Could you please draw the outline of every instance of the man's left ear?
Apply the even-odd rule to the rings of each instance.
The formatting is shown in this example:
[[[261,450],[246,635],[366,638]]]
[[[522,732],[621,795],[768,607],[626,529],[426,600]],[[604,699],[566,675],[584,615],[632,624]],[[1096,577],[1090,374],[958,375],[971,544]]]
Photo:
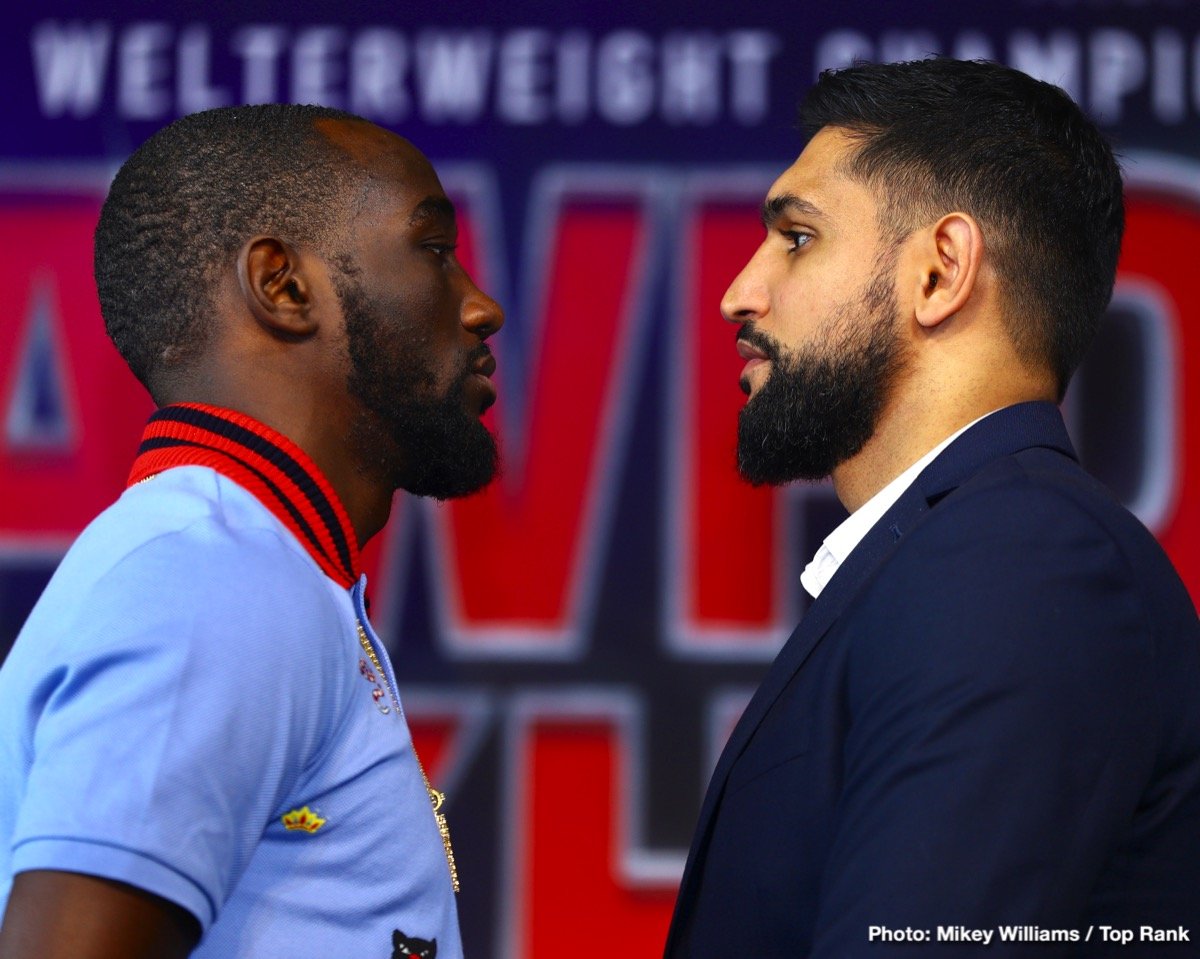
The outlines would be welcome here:
[[[983,236],[977,221],[967,213],[953,212],[944,216],[928,229],[922,231],[916,257],[915,317],[922,327],[932,329],[962,309],[974,291],[983,254]]]
[[[261,235],[250,239],[240,251],[237,263],[238,279],[243,302],[260,326],[279,336],[291,339],[305,339],[317,330],[317,318],[312,309],[312,286],[298,251],[285,241],[275,236]]]

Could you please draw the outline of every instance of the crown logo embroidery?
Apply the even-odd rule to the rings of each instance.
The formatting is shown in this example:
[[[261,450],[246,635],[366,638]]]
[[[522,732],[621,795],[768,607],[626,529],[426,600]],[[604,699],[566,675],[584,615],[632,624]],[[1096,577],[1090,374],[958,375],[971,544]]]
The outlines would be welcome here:
[[[295,809],[283,815],[281,820],[286,829],[294,831],[303,831],[311,834],[316,832],[326,823],[326,819],[319,816],[308,807],[305,806],[299,809]]]

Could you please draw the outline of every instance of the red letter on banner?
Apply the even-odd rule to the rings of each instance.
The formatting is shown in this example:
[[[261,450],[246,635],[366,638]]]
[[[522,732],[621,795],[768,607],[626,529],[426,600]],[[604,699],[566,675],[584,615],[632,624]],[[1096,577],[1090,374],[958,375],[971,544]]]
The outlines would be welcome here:
[[[1196,602],[1200,604],[1200,497],[1194,493],[1200,486],[1200,401],[1195,397],[1200,385],[1200,343],[1195,322],[1181,322],[1181,318],[1200,318],[1200,291],[1195,282],[1194,252],[1200,245],[1200,167],[1184,161],[1129,164],[1126,207],[1127,224],[1117,284],[1148,282],[1169,294],[1173,308],[1169,312],[1176,327],[1169,338],[1177,345],[1178,369],[1173,414],[1176,434],[1168,439],[1175,447],[1178,474],[1172,487],[1179,494],[1155,531],[1167,551]],[[1163,375],[1163,371],[1148,371],[1148,376]]]
[[[0,286],[10,294],[8,321],[0,325],[0,393],[4,413],[0,425],[0,544],[26,549],[40,546],[55,552],[62,551],[90,520],[121,493],[152,403],[106,337],[92,278],[92,237],[101,204],[102,185],[72,194],[58,185],[55,192],[23,190],[0,195]],[[39,436],[34,394],[39,392],[56,409],[59,427]]]
[[[619,694],[583,690],[549,697],[533,696],[516,703],[510,722],[506,762],[508,822],[504,914],[511,917],[501,955],[508,959],[606,959],[611,956],[660,956],[684,859],[671,855],[658,856],[638,849],[629,822],[640,814],[633,748],[639,734],[636,704]]]

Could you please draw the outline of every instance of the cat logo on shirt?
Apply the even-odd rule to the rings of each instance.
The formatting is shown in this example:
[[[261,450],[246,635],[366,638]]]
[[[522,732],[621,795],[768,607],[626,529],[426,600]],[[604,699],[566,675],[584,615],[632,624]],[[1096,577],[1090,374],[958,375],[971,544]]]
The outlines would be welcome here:
[[[419,959],[436,959],[437,951],[436,938],[432,940],[425,940],[413,937],[409,937],[399,930],[394,930],[392,935],[393,949],[392,959],[404,959],[404,957],[419,957]]]

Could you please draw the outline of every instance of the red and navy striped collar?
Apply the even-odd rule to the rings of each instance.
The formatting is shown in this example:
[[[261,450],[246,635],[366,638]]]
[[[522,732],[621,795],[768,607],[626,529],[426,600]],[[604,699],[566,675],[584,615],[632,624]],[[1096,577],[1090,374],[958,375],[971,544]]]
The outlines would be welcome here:
[[[172,467],[194,465],[210,467],[249,491],[291,531],[327,575],[348,589],[359,579],[360,562],[357,538],[338,496],[311,458],[288,438],[246,415],[223,408],[191,403],[163,407],[150,417],[127,483],[132,485]]]

